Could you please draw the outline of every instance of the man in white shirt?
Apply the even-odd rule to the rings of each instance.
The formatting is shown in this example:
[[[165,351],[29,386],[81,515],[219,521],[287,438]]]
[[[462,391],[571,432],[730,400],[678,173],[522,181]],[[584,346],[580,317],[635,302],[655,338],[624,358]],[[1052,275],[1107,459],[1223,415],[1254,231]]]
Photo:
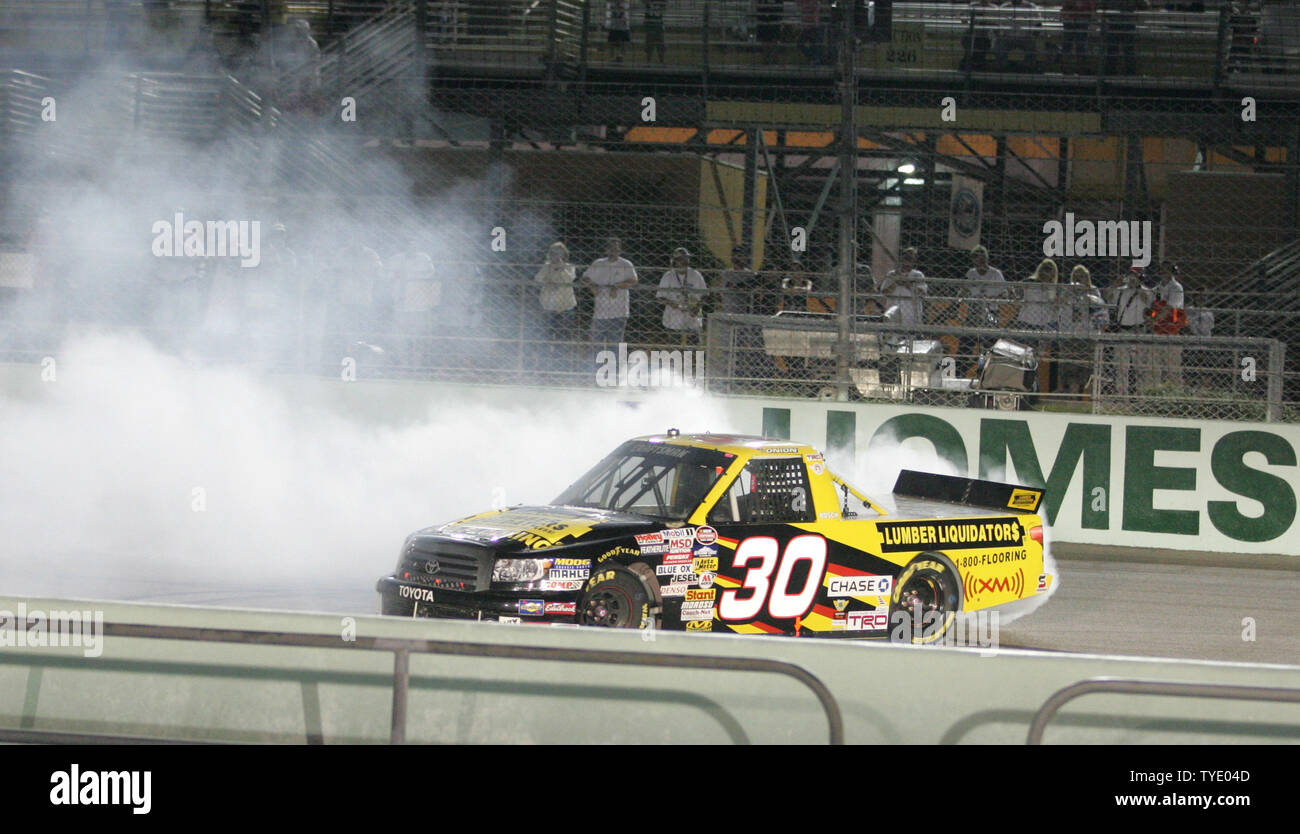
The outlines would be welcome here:
[[[1146,312],[1155,294],[1141,283],[1142,268],[1133,267],[1125,275],[1123,285],[1115,290],[1113,296],[1117,326],[1121,334],[1144,334],[1146,330]],[[1122,396],[1131,393],[1131,369],[1136,367],[1138,374],[1137,387],[1147,387],[1150,382],[1150,352],[1147,345],[1137,344],[1119,344],[1114,347],[1114,359],[1116,370],[1116,393]]]
[[[1002,272],[989,264],[988,251],[984,246],[977,246],[971,252],[973,265],[963,276],[973,283],[967,291],[965,327],[983,329],[997,327],[999,316],[999,306],[996,300],[1006,297],[1005,278]],[[982,349],[982,340],[972,334],[959,339],[958,359],[977,363]]]
[[[925,275],[916,268],[917,250],[911,246],[900,252],[899,265],[884,276],[877,287],[877,291],[884,295],[886,313],[892,308],[897,308],[897,312],[890,317],[891,323],[912,325],[921,324],[923,320],[923,298],[928,288],[925,282]]]
[[[591,341],[599,345],[617,345],[623,341],[630,310],[630,295],[628,290],[637,283],[636,271],[631,262],[621,257],[621,241],[617,238],[610,238],[607,243],[606,256],[593,262],[582,276],[583,283],[590,287],[594,294],[594,306],[590,332]]]
[[[679,334],[684,345],[690,337],[698,339],[703,323],[701,308],[708,290],[706,282],[699,272],[690,267],[690,252],[683,247],[679,247],[672,252],[672,268],[662,276],[656,297],[664,302],[662,325],[672,335]]]
[[[1156,334],[1166,336],[1173,344],[1158,347],[1153,356],[1155,380],[1157,384],[1169,383],[1176,387],[1182,387],[1182,372],[1181,368],[1182,348],[1174,341],[1181,338],[1179,334],[1186,322],[1185,297],[1183,286],[1177,279],[1178,267],[1173,262],[1164,261],[1159,266],[1161,281],[1155,291],[1157,301],[1162,302],[1153,322],[1153,329]]]

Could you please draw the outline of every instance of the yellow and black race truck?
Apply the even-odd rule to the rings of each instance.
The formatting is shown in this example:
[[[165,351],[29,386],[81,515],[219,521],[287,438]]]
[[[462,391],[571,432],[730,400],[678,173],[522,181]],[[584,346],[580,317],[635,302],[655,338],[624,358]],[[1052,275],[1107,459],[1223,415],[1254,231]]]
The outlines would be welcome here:
[[[984,610],[1048,592],[1053,578],[1045,572],[1040,489],[905,470],[898,477],[889,511],[834,474],[818,450],[788,441],[739,436],[669,433],[628,440],[547,505],[508,508],[417,531],[405,540],[395,572],[378,581],[382,614],[733,633],[886,638],[900,613],[923,618],[925,629],[913,628],[909,639],[932,640],[944,634],[958,613]]]

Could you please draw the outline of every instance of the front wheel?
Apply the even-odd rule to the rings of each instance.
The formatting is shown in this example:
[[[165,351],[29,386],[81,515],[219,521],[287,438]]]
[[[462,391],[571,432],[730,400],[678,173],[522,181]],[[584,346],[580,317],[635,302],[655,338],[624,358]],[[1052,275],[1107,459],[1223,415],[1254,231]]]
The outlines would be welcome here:
[[[890,611],[891,640],[896,642],[931,643],[941,638],[948,631],[961,607],[961,585],[954,568],[946,561],[933,556],[922,556],[907,566],[895,582]]]
[[[578,622],[583,625],[617,628],[629,628],[644,629],[652,627],[651,607],[653,600],[648,590],[637,575],[622,567],[612,567],[594,571],[587,584],[577,606]]]

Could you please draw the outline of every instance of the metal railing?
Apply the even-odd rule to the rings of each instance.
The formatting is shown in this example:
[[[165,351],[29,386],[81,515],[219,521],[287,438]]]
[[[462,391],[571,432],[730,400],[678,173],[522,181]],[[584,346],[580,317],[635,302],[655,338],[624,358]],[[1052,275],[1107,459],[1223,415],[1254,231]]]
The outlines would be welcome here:
[[[1053,693],[1036,712],[1031,722],[1026,741],[1027,745],[1040,745],[1047,725],[1061,708],[1071,700],[1093,693],[1151,695],[1160,696],[1300,703],[1300,689],[1291,688],[1155,681],[1146,680],[1101,678],[1076,682]]]
[[[348,642],[334,635],[178,626],[104,623],[104,637],[136,638],[303,648],[349,649],[394,652],[390,733],[390,744],[406,744],[407,736],[411,654],[435,654],[448,656],[629,666],[762,673],[789,676],[813,692],[826,716],[830,745],[844,744],[843,717],[837,700],[821,680],[803,667],[784,661],[759,658],[649,653],[629,651],[485,644],[460,641],[405,639],[358,636]],[[20,730],[0,730],[0,741],[63,743],[113,742],[158,743],[168,739],[123,739],[97,734],[52,734],[28,729]]]
[[[425,49],[404,59],[471,66],[541,70],[560,62],[579,70],[622,64],[699,71],[819,72],[835,65],[837,12],[825,1],[817,9],[797,2],[767,3],[760,0],[664,0],[661,24],[646,21],[645,4],[628,0],[625,29],[609,14],[610,0],[332,0],[262,0],[262,8],[217,0],[174,0],[164,10],[133,1],[112,12],[99,0],[3,0],[0,4],[0,47],[82,57],[135,49],[141,59],[160,45],[156,33],[183,21],[185,31],[207,25],[221,42],[242,42],[252,32],[296,18],[306,19],[323,48],[379,15],[406,13],[418,20]],[[1104,8],[1085,18],[1069,18],[1056,6],[1016,8],[958,4],[894,3],[889,13],[859,10],[855,27],[858,71],[863,75],[927,73],[1025,75],[1062,74],[1101,79],[1134,76],[1174,83],[1233,84],[1254,87],[1296,86],[1300,81],[1300,18],[1288,4],[1208,2],[1203,12],[1154,8],[1125,12]],[[190,49],[166,51],[166,60],[182,60]],[[610,36],[611,27],[626,32],[626,40]],[[413,66],[408,75],[421,78],[423,71]]]

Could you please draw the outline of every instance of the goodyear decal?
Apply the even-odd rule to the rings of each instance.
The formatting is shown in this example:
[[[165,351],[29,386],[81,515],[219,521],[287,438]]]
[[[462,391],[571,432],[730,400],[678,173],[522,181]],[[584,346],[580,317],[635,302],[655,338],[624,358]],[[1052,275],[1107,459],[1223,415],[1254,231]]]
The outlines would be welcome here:
[[[903,552],[921,550],[934,546],[951,549],[1001,548],[1018,547],[1023,544],[1023,528],[1015,517],[966,521],[878,522],[877,527],[881,536],[881,547],[883,552]]]

